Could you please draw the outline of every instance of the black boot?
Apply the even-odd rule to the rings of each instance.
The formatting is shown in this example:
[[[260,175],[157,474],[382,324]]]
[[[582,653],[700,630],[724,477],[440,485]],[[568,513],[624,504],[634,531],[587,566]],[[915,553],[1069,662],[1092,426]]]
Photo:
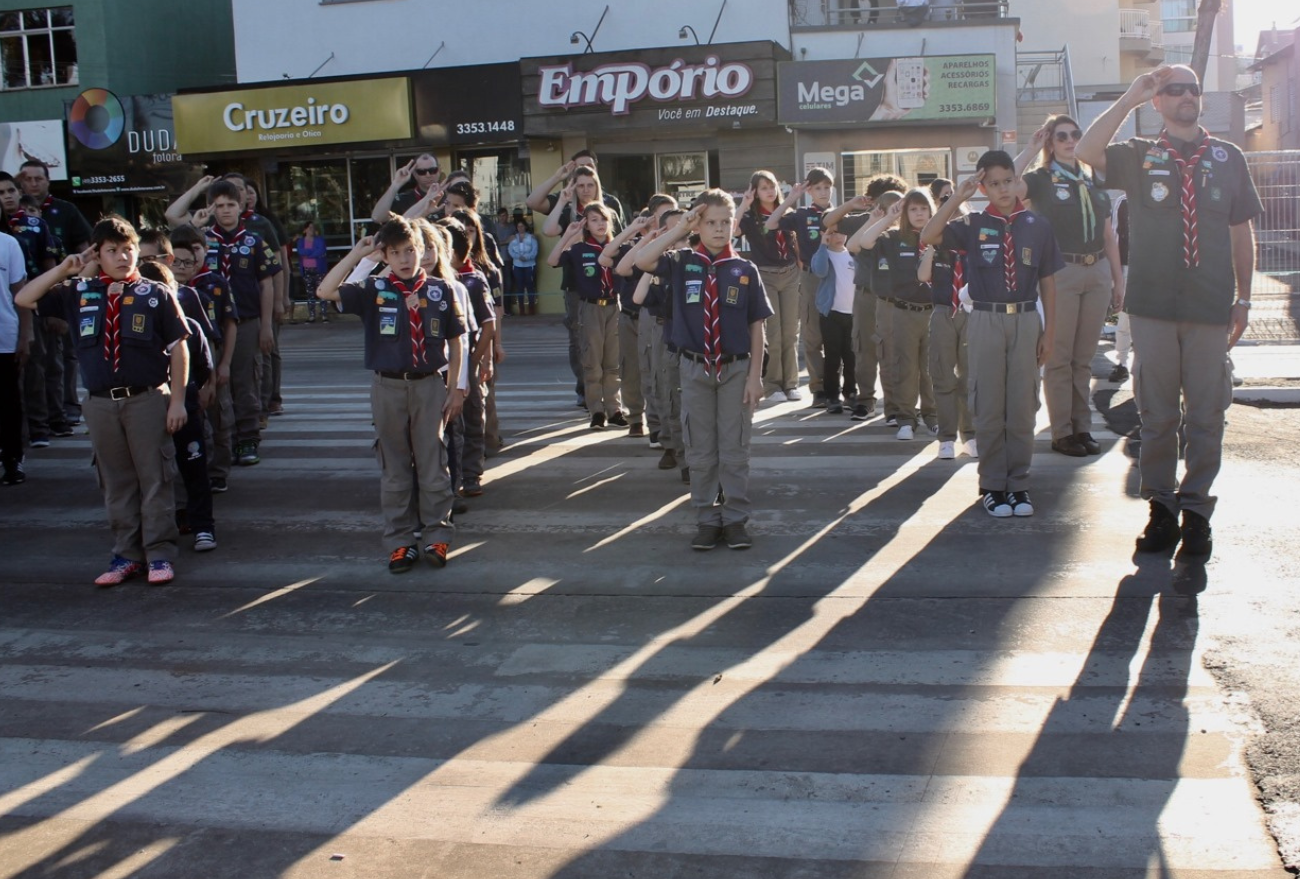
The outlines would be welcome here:
[[[1181,536],[1182,544],[1182,553],[1193,558],[1207,558],[1211,555],[1213,546],[1212,533],[1209,521],[1203,516],[1192,511],[1184,510],[1182,516]]]
[[[1136,548],[1139,553],[1163,553],[1171,551],[1179,542],[1180,537],[1177,516],[1162,503],[1154,499],[1150,502],[1150,517],[1145,530],[1136,540]]]

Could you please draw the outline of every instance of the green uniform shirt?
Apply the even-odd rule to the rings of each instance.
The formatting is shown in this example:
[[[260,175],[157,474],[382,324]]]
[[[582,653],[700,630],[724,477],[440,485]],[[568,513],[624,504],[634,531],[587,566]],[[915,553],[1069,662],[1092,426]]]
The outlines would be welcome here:
[[[1193,176],[1197,197],[1199,266],[1185,267],[1180,173],[1172,156],[1151,139],[1135,138],[1106,147],[1106,187],[1126,191],[1130,215],[1130,258],[1124,310],[1134,315],[1182,322],[1227,325],[1236,293],[1229,227],[1248,222],[1263,211],[1244,156],[1234,144],[1213,138]],[[1170,142],[1188,158],[1195,152],[1196,145],[1170,137]]]
[[[1110,199],[1106,192],[1097,185],[1086,187],[1093,207],[1094,224],[1091,237],[1086,234],[1079,184],[1072,181],[1049,166],[1045,166],[1023,175],[1028,197],[1032,204],[1032,210],[1046,216],[1056,235],[1059,248],[1062,252],[1072,254],[1096,254],[1104,249],[1104,227],[1111,210]]]

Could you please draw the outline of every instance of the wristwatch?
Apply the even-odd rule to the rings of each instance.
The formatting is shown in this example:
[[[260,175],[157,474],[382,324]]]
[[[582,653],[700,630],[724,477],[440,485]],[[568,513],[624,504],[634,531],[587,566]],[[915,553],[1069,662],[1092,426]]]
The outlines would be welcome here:
[[[1244,307],[1248,309],[1251,307],[1251,301],[1248,299],[1239,298],[1235,301],[1234,305],[1240,306]]]

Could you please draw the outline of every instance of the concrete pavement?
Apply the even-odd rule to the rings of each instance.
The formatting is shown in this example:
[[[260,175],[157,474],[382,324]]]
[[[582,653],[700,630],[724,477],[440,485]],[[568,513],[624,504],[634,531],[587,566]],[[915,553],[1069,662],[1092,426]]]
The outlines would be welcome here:
[[[394,577],[383,570],[366,387],[355,326],[290,328],[284,335],[287,415],[271,421],[261,466],[238,470],[218,504],[218,550],[205,558],[185,551],[174,588],[92,589],[108,543],[83,437],[32,454],[29,484],[0,496],[8,582],[0,654],[0,876],[717,877],[1284,877],[1243,763],[1242,743],[1256,723],[1247,704],[1204,671],[1206,617],[1231,604],[1283,543],[1259,498],[1285,495],[1264,464],[1228,462],[1217,556],[1199,604],[1172,593],[1170,564],[1129,558],[1145,515],[1126,441],[1106,430],[1131,408],[1122,387],[1105,397],[1094,427],[1106,453],[1083,462],[1050,453],[1044,434],[1034,464],[1035,518],[997,522],[976,508],[973,461],[936,461],[933,442],[898,443],[878,419],[862,425],[790,404],[761,409],[754,430],[755,549],[692,554],[684,487],[643,441],[588,430],[574,403],[558,324],[510,321],[500,394],[508,450],[490,463],[484,494],[461,519],[450,567]]]

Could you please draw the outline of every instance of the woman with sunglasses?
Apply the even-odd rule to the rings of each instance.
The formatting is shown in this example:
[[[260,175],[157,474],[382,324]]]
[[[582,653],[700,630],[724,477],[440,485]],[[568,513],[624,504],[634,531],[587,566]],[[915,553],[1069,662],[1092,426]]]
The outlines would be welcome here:
[[[1050,117],[1035,136],[1031,145],[1040,145],[1038,167],[1024,175],[1022,195],[1028,208],[1047,216],[1067,267],[1056,275],[1055,341],[1044,370],[1043,385],[1052,432],[1051,449],[1067,456],[1084,457],[1101,453],[1099,443],[1091,436],[1091,363],[1097,349],[1108,308],[1122,299],[1123,281],[1117,241],[1110,218],[1110,199],[1089,168],[1078,160],[1074,152],[1082,133],[1076,121],[1064,114]]]

